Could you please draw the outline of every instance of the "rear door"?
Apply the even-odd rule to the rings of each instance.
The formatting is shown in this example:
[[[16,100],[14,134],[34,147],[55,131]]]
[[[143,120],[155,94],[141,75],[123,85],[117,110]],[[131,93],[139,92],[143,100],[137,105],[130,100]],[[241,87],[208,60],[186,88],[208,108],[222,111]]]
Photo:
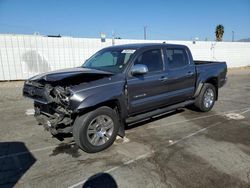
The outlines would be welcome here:
[[[134,76],[129,73],[127,81],[128,89],[129,113],[132,114],[138,113],[149,110],[158,106],[162,104],[163,100],[164,94],[166,90],[164,82],[166,77],[165,66],[163,62],[164,59],[163,54],[163,49],[159,47],[159,48],[150,49],[143,51],[138,55],[133,64],[145,64],[148,68],[149,72],[143,75],[138,75]]]
[[[193,95],[195,91],[195,84],[196,78],[195,65],[191,64],[190,60],[191,60],[186,49],[181,47],[165,47],[164,53],[165,51],[166,71],[168,76],[167,83],[167,89],[169,96],[168,100],[168,104],[171,104],[181,102],[186,100],[192,98]]]

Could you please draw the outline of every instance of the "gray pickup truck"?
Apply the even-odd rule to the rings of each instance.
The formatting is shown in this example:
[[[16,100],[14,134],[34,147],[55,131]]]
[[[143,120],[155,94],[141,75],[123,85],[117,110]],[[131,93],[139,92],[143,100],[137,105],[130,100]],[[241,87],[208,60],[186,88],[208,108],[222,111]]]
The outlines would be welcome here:
[[[108,47],[99,51],[91,57],[80,67],[51,72],[35,76],[27,80],[24,85],[23,92],[23,96],[34,99],[35,119],[55,136],[64,133],[72,134],[77,145],[83,150],[90,153],[98,152],[110,146],[115,140],[117,135],[123,137],[125,134],[125,126],[138,121],[163,113],[191,105],[195,106],[199,111],[204,112],[211,110],[215,102],[218,98],[218,89],[226,83],[227,66],[225,62],[194,61],[189,48],[183,45],[165,44],[147,44],[131,44]]]

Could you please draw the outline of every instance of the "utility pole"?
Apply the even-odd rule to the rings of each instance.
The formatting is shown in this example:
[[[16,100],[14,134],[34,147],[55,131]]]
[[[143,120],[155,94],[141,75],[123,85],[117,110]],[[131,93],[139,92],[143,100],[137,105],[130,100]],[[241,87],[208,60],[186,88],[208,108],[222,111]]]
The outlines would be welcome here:
[[[234,31],[232,31],[232,42],[234,42]]]
[[[144,40],[146,40],[147,36],[147,26],[144,26]]]
[[[115,44],[115,34],[113,29],[112,31],[112,46],[116,45]]]

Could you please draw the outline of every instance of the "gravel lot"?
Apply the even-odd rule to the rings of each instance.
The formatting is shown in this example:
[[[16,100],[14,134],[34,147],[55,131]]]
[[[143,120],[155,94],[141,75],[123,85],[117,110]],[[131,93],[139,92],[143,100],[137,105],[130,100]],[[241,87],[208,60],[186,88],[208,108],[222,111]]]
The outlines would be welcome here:
[[[0,82],[0,169],[0,187],[80,187],[89,179],[87,183],[112,187],[162,187],[250,187],[250,69],[230,71],[227,85],[220,90],[219,99],[210,113],[200,113],[187,109],[181,110],[139,123],[127,128],[125,139],[117,139],[112,147],[102,152],[94,154],[88,154],[82,151],[75,146],[72,138],[66,138],[62,143],[52,136],[41,127],[37,125],[32,115],[27,115],[27,110],[32,108],[32,101],[22,98],[21,91],[23,82]]]

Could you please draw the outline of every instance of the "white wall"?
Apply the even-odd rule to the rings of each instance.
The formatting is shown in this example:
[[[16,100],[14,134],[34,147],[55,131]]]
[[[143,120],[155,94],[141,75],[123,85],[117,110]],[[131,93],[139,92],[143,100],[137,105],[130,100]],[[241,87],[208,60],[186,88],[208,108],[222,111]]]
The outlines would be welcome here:
[[[68,37],[56,38],[52,38],[40,36],[26,35],[6,35],[2,34],[0,37],[0,80],[13,80],[26,79],[32,76],[40,73],[58,69],[79,66],[89,57],[94,53],[100,49],[112,45],[112,39],[107,39],[103,44],[100,39],[90,38],[74,38]],[[205,60],[226,61],[229,68],[230,67],[238,67],[250,65],[250,43],[236,42],[203,42],[198,41],[194,45],[192,41],[164,41],[167,43],[182,44],[186,45],[190,48],[195,60]],[[148,42],[157,42],[161,43],[165,40],[133,40],[121,39],[119,40],[115,40],[115,44],[137,43]]]

